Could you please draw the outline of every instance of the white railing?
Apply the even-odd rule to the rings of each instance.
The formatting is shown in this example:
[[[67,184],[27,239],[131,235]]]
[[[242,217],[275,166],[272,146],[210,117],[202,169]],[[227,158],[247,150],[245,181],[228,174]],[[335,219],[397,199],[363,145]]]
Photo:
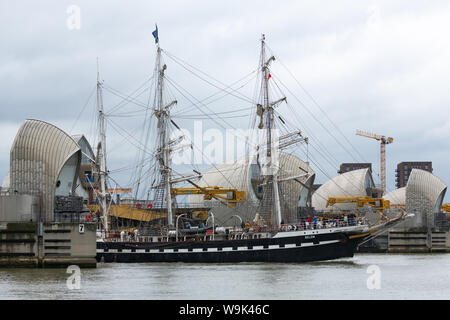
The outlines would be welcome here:
[[[289,231],[298,231],[319,229],[323,229],[345,227],[363,225],[364,221],[362,219],[358,219],[351,217],[345,218],[347,219],[341,218],[327,219],[313,218],[309,219],[309,218],[302,219],[299,223],[291,224],[284,224],[280,226],[280,231],[284,232]]]

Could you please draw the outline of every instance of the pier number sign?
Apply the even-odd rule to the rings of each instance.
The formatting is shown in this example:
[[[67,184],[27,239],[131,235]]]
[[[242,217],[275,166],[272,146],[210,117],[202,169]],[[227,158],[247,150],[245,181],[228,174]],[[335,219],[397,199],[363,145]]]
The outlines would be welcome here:
[[[85,228],[84,224],[79,224],[79,232],[80,234],[84,233]]]

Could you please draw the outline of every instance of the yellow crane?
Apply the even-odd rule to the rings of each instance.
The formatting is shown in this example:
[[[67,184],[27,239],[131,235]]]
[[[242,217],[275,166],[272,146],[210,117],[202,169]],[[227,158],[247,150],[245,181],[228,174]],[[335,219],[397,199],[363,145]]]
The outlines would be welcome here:
[[[377,212],[381,212],[386,209],[390,207],[390,201],[382,198],[362,197],[329,197],[326,204],[326,207],[331,206],[338,203],[356,203],[358,207],[362,207],[365,205],[372,206],[370,207],[375,207]]]
[[[214,186],[216,187],[195,187],[175,188],[171,188],[171,193],[172,197],[179,195],[191,195],[204,194],[204,200],[211,200],[212,198],[216,198],[224,200],[228,203],[228,206],[235,206],[239,202],[246,200],[246,195],[245,191],[240,191],[236,189],[232,188],[225,188]]]
[[[380,172],[381,188],[383,192],[383,195],[386,191],[386,144],[390,144],[393,143],[393,138],[366,132],[360,130],[356,130],[356,135],[374,139],[380,141]]]
[[[448,216],[450,213],[450,203],[443,203],[441,209],[441,211],[446,213]]]

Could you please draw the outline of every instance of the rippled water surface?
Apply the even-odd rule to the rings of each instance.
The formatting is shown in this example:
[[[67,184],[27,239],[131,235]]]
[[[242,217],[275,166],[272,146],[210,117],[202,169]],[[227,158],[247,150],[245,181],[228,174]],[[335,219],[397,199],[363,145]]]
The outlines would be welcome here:
[[[358,254],[353,258],[322,262],[298,264],[263,263],[212,264],[162,263],[118,264],[98,264],[97,269],[81,269],[80,289],[69,289],[66,282],[69,276],[65,269],[0,269],[0,299],[197,299],[201,300],[222,299],[401,299],[450,299],[450,254],[417,255],[413,254]],[[373,269],[379,270],[380,289],[368,289],[376,282],[370,281],[376,274],[369,272]]]

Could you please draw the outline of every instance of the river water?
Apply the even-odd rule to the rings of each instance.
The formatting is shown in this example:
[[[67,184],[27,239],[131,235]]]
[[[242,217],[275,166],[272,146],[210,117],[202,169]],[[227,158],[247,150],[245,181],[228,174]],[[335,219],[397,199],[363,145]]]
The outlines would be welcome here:
[[[223,300],[330,299],[360,300],[364,299],[450,299],[450,254],[356,254],[355,257],[331,261],[311,263],[254,263],[220,264],[152,263],[126,264],[98,264],[97,269],[80,269],[78,287],[75,282],[66,283],[70,275],[66,269],[0,269],[0,299],[140,299],[177,300],[181,299],[198,300]]]

